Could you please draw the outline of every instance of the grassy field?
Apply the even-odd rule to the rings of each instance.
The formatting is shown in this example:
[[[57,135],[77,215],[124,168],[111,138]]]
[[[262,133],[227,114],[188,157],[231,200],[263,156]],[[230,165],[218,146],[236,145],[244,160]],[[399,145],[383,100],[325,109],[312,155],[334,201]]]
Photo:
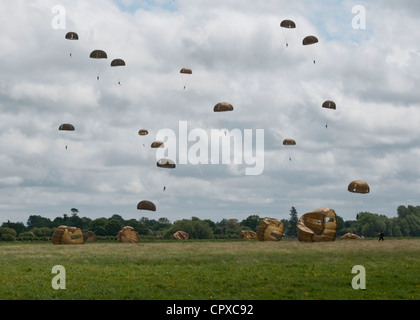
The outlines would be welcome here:
[[[376,240],[339,240],[328,243],[301,243],[295,240],[283,240],[279,242],[241,241],[174,241],[131,244],[98,242],[81,245],[53,245],[49,243],[1,243],[0,248],[0,299],[39,300],[57,299],[62,300],[108,300],[112,299],[161,300],[285,300],[325,299],[332,300],[420,300],[420,239],[410,239],[392,240],[388,238],[383,243]],[[351,285],[353,277],[352,268],[356,265],[363,265],[366,273],[366,289],[354,290]],[[65,267],[66,288],[57,290],[52,287],[53,274],[52,269],[57,264]]]

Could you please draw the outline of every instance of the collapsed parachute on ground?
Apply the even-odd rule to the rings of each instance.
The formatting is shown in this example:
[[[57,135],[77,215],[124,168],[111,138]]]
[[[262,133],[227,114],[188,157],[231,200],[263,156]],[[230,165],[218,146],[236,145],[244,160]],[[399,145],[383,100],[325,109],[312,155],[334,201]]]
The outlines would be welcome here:
[[[296,145],[296,141],[294,139],[288,138],[283,141],[283,145]]]
[[[71,124],[63,124],[59,126],[59,130],[62,131],[74,131],[75,129],[75,127]]]
[[[124,60],[120,59],[114,59],[115,60],[112,60],[110,65],[112,66],[110,67],[124,66],[126,65]]]
[[[157,161],[157,166],[163,168],[174,169],[176,166],[175,162],[171,160],[166,158],[162,158]]]
[[[231,104],[227,102],[219,102],[221,103],[217,103],[214,107],[214,112],[222,112],[233,111],[234,108],[233,108],[232,104]]]
[[[156,211],[156,207],[154,203],[148,200],[143,200],[139,202],[137,206],[137,209],[142,210]]]
[[[354,193],[360,193],[365,194],[370,192],[370,188],[368,184],[364,181],[360,180],[355,180],[351,182],[350,183],[348,186],[348,191]]]
[[[164,147],[164,143],[161,141],[154,141],[153,143],[152,141],[151,148],[162,148]]]
[[[88,231],[83,234],[83,238],[85,242],[93,242],[97,241],[98,237],[93,231]]]
[[[295,28],[296,28],[296,25],[294,21],[286,19],[287,20],[283,20],[280,24],[281,27],[286,28],[290,28],[288,29]]]
[[[129,226],[125,226],[118,232],[117,236],[117,240],[120,242],[127,243],[138,243],[139,241],[138,237],[138,233],[135,231],[133,227]]]
[[[306,213],[298,220],[297,226],[298,240],[305,242],[321,242],[334,241],[336,233],[337,226],[337,222],[336,215],[334,210],[329,208],[322,208]]]
[[[79,38],[77,33],[75,32],[68,32],[65,36],[66,39],[71,40],[78,40]]]
[[[188,240],[189,238],[189,234],[186,232],[182,231],[178,231],[173,234],[173,239],[176,240]]]
[[[342,235],[340,239],[342,240],[351,239],[362,239],[361,237],[355,234],[351,233],[347,233],[343,235],[343,237]]]
[[[239,238],[242,239],[249,240],[254,239],[258,239],[257,233],[251,230],[242,230],[240,234],[239,233]]]
[[[90,54],[90,58],[95,59],[107,59],[107,55],[105,51],[101,50],[93,50]]]
[[[333,109],[335,110],[336,108],[336,103],[334,101],[329,100],[325,101],[322,105],[322,108]]]
[[[83,233],[81,229],[76,227],[70,227],[63,225],[61,225],[56,228],[53,233],[52,238],[52,243],[56,245],[59,244],[83,244],[84,240]]]
[[[138,134],[142,136],[147,135],[148,135],[148,130],[144,129],[140,129],[138,133]]]
[[[192,70],[189,68],[182,68],[180,71],[180,73],[187,74],[192,74]]]
[[[264,218],[259,224],[257,231],[257,237],[259,241],[280,241],[283,235],[283,231],[284,227],[282,222],[276,219],[268,218]]]
[[[305,45],[311,45],[317,43],[318,43],[318,41],[317,37],[310,35],[312,36],[308,36],[303,39],[302,44]]]

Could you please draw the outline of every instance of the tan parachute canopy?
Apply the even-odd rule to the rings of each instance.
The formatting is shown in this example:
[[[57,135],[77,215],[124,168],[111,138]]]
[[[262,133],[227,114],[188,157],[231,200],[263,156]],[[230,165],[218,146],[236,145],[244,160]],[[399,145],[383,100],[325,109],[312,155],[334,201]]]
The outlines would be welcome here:
[[[318,41],[317,37],[311,35],[306,37],[305,37],[302,42],[303,45],[311,45],[317,43]]]
[[[286,28],[296,28],[296,25],[294,21],[286,19],[287,20],[283,20],[280,24],[281,27]]]
[[[144,129],[140,129],[138,133],[138,134],[143,136],[144,135],[148,135],[148,130]]]
[[[90,58],[97,59],[107,59],[107,55],[105,51],[101,50],[93,50],[90,54]]]
[[[240,234],[239,233],[239,238],[242,239],[249,240],[254,239],[258,239],[257,233],[251,230],[242,230]]]
[[[59,130],[64,131],[74,131],[75,129],[75,127],[71,124],[63,124],[59,126]]]
[[[192,70],[189,68],[182,68],[180,71],[180,73],[188,74],[192,74]]]
[[[162,148],[164,147],[164,143],[161,141],[154,141],[153,143],[152,141],[151,148]]]
[[[62,225],[56,228],[53,233],[52,238],[52,243],[56,245],[57,244],[83,244],[84,240],[83,233],[81,229],[76,227],[70,227]]]
[[[337,222],[336,215],[334,210],[329,208],[322,208],[306,213],[298,220],[297,226],[298,240],[306,242],[319,242],[334,241],[336,233],[337,226]]]
[[[294,139],[288,138],[283,141],[283,145],[296,145],[296,141]]]
[[[173,239],[176,240],[188,240],[189,238],[189,234],[186,232],[182,231],[178,231],[173,234]]]
[[[232,104],[231,104],[227,102],[218,102],[214,107],[214,112],[222,112],[233,111],[234,108],[233,108]]]
[[[355,180],[351,182],[350,183],[348,186],[348,191],[351,192],[356,193],[360,193],[365,194],[370,192],[370,188],[368,184],[364,181],[360,180]]]
[[[125,226],[118,232],[117,236],[117,240],[120,242],[129,243],[138,243],[139,241],[138,237],[138,233],[135,231],[133,227],[129,226]]]
[[[112,66],[110,67],[124,66],[126,65],[124,60],[120,59],[114,59],[115,60],[112,60],[110,65]]]
[[[329,100],[325,101],[322,105],[322,108],[333,109],[335,110],[336,108],[336,103],[334,101]]]
[[[137,206],[137,209],[142,210],[156,211],[156,207],[154,203],[148,200],[143,200],[139,202]]]
[[[166,158],[162,158],[157,161],[157,166],[163,168],[174,169],[176,166],[175,162],[171,160]]]
[[[97,241],[98,237],[93,231],[88,231],[84,233],[83,236],[85,242],[93,242]]]
[[[264,218],[259,224],[257,231],[257,237],[259,241],[280,241],[283,235],[283,231],[284,227],[282,222],[278,220],[270,218]]]
[[[349,239],[361,239],[361,237],[355,234],[351,233],[347,233],[343,235],[343,237],[342,235],[340,239],[342,240]]]
[[[68,32],[65,36],[66,39],[71,40],[78,40],[79,38],[77,33],[75,32]]]

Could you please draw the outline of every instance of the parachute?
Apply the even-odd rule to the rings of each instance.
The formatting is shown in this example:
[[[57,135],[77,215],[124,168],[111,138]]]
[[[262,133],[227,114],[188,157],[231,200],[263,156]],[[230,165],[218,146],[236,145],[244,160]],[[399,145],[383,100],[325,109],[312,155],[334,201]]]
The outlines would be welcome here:
[[[178,231],[173,234],[173,239],[176,240],[188,240],[189,238],[189,234],[186,232],[182,231]]]
[[[107,59],[107,55],[105,51],[101,50],[93,50],[90,54],[90,58],[95,59]],[[99,74],[100,69],[101,68],[97,67],[99,69],[95,70],[97,71],[97,80],[99,80]]]
[[[148,130],[144,129],[140,129],[138,133],[138,134],[142,136],[147,135],[148,135]]]
[[[95,59],[107,59],[107,55],[105,51],[101,50],[93,50],[90,54],[90,58]]]
[[[368,184],[364,181],[360,180],[356,180],[351,182],[350,183],[348,186],[348,191],[354,193],[360,193],[365,194],[370,192],[370,188]]]
[[[172,160],[164,158],[157,160],[157,166],[163,168],[174,169],[176,166],[175,162],[172,161]]]
[[[214,107],[214,112],[222,112],[233,111],[234,108],[233,108],[232,104],[231,104],[227,102],[219,102],[221,103],[217,103]]]
[[[53,233],[52,238],[52,243],[56,245],[59,244],[83,244],[84,240],[83,233],[81,229],[76,227],[70,227],[63,225],[61,225],[56,228]]]
[[[303,45],[311,45],[317,43],[318,43],[318,41],[317,37],[311,35],[306,37],[305,37],[302,42]]]
[[[117,236],[117,240],[120,242],[129,243],[138,243],[139,241],[138,237],[138,233],[135,231],[133,227],[129,226],[125,226],[118,232]]]
[[[124,66],[126,65],[124,60],[120,59],[115,59],[111,61],[111,67]]]
[[[87,242],[94,242],[98,240],[98,236],[92,231],[88,230],[90,231],[85,232],[83,235],[84,241]]]
[[[153,143],[152,141],[151,148],[162,148],[164,147],[164,143],[161,141],[154,141]]]
[[[328,100],[326,101],[322,104],[322,108],[332,109],[336,110],[336,103],[334,101]]]
[[[251,230],[242,230],[240,234],[239,233],[239,237],[240,239],[249,240],[254,239],[258,239],[257,233]]]
[[[259,241],[280,241],[283,235],[283,231],[284,227],[282,222],[278,220],[269,218],[264,218],[259,224],[257,231],[257,237]]]
[[[336,233],[337,226],[337,222],[336,215],[334,210],[329,208],[321,208],[315,210],[311,212],[305,213],[298,221],[297,226],[298,240],[305,242],[319,242],[334,241]]]
[[[182,68],[180,71],[180,73],[187,74],[192,74],[192,70],[189,68]]]
[[[341,236],[340,240],[351,239],[361,239],[361,237],[355,234],[351,233],[347,233],[345,234],[342,236]]]
[[[136,209],[141,210],[156,211],[156,207],[154,203],[148,200],[143,200],[139,202]]]
[[[292,28],[296,28],[296,25],[294,21],[290,20],[283,20],[280,24],[281,27],[290,29]]]
[[[295,140],[290,138],[287,138],[283,141],[283,145],[296,145],[296,141]]]
[[[65,36],[66,39],[71,40],[78,40],[79,38],[77,33],[75,32],[68,32]]]
[[[59,130],[62,131],[74,131],[75,129],[75,127],[71,124],[63,124],[59,126]]]

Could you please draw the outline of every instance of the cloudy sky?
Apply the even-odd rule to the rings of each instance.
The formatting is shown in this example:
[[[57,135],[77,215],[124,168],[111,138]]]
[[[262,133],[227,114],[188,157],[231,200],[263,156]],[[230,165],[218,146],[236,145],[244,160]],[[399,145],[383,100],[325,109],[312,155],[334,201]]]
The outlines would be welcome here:
[[[319,207],[329,207],[346,220],[354,220],[357,211],[368,211],[394,218],[398,205],[420,205],[420,32],[420,3],[416,1],[376,1],[190,0],[133,1],[129,0],[39,0],[29,1],[17,0],[0,5],[0,69],[0,221],[25,222],[33,214],[53,218],[71,213],[70,208],[77,208],[80,215],[94,219],[119,214],[126,219],[146,217],[155,219],[165,217],[172,221],[194,216],[215,221],[225,218],[243,219],[253,214],[281,219],[288,217],[293,205],[300,215]],[[241,146],[232,141],[230,165],[222,163],[223,148],[214,148],[210,130],[228,128],[242,139],[241,165],[233,161]],[[371,186],[370,194],[356,194],[346,190],[352,180],[364,180]],[[158,158],[175,155],[176,169],[159,168],[155,165]],[[157,206],[157,212],[137,210],[137,202],[151,199]],[[213,108],[218,102],[230,102],[234,108],[233,112],[215,113]],[[256,166],[246,160],[253,156],[259,161],[260,175],[247,175],[246,170]],[[89,54],[96,49],[105,50],[109,59],[90,59]],[[312,46],[302,46],[302,38],[314,34],[320,41]],[[165,149],[152,149],[149,144],[159,138],[165,139]],[[296,29],[279,28],[283,19],[295,20]],[[332,110],[320,107],[325,100],[335,100],[338,109]],[[124,67],[110,68],[110,62],[118,57],[127,62]],[[57,130],[62,123],[74,124],[75,132]],[[79,41],[65,40],[68,31],[78,32]],[[296,139],[296,146],[283,146],[285,138]],[[192,68],[192,74],[180,74],[182,67]],[[148,136],[137,135],[140,128],[149,130]],[[194,164],[199,155],[209,163]],[[263,133],[263,145],[257,138],[257,132]]]

